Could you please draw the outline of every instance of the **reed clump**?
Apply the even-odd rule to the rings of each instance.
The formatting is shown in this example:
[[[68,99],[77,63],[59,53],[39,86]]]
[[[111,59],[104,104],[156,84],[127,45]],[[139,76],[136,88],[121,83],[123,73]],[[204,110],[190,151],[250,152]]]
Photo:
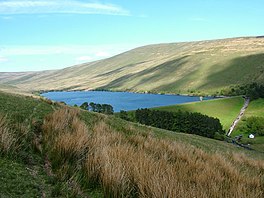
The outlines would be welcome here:
[[[14,132],[10,127],[8,124],[8,122],[7,117],[0,114],[0,154],[6,154],[6,155],[14,153],[18,148],[19,147],[18,143],[18,139]]]

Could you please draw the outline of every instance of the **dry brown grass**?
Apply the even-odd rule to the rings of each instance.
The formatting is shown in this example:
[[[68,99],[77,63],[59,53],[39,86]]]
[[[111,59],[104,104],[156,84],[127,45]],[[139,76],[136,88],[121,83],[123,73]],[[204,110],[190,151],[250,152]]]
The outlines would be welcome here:
[[[66,108],[55,112],[55,113],[47,118],[44,124],[44,131],[45,141],[49,146],[51,159],[56,162],[57,167],[60,167],[58,172],[62,178],[69,178],[69,174],[76,175],[81,173],[83,178],[89,183],[101,184],[105,197],[178,197],[235,197],[239,198],[246,197],[263,197],[264,181],[264,162],[260,160],[253,160],[241,154],[230,154],[228,157],[221,154],[209,154],[200,149],[187,145],[168,140],[161,140],[154,137],[150,131],[142,135],[136,132],[128,137],[121,133],[116,132],[103,121],[97,123],[93,130],[88,131],[83,122],[78,119],[79,110]]]
[[[18,140],[16,136],[15,136],[13,131],[12,131],[8,125],[8,120],[7,122],[6,116],[0,115],[0,153],[8,154],[12,153],[18,149]]]

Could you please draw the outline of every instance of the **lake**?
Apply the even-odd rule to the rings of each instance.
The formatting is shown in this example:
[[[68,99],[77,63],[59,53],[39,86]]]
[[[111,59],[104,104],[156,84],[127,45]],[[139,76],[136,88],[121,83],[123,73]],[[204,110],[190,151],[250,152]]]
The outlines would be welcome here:
[[[150,94],[131,93],[127,92],[119,92],[97,91],[74,91],[72,92],[52,92],[44,93],[41,95],[47,98],[58,102],[62,101],[69,105],[73,105],[75,104],[80,105],[84,102],[91,102],[103,104],[109,104],[113,106],[115,112],[119,112],[120,110],[124,110],[128,111],[131,110],[135,110],[139,108],[148,108],[164,106],[199,101],[199,97],[189,96],[170,95]],[[205,99],[210,99],[209,97]]]

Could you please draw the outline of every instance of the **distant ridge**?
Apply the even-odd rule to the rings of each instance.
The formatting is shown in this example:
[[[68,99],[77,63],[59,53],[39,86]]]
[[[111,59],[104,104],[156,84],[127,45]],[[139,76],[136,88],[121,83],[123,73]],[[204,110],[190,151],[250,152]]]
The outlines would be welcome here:
[[[262,35],[255,37],[245,37],[203,41],[174,43],[166,44],[157,44],[140,47],[107,59],[66,68],[61,70],[21,73],[0,73],[0,83],[3,84],[13,85],[21,89],[34,90],[91,90],[98,89],[118,91],[147,92],[185,94],[220,94],[221,90],[230,89],[231,86],[246,84],[253,82],[264,83],[264,40]]]

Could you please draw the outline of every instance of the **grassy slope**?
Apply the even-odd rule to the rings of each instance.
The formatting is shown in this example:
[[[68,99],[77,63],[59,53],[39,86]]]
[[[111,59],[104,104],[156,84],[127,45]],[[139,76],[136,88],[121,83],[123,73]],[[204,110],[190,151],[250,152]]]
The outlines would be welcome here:
[[[225,130],[228,130],[232,123],[238,115],[243,105],[244,101],[242,97],[236,97],[232,98],[228,98],[218,99],[207,101],[190,103],[186,104],[170,106],[156,108],[154,109],[169,111],[176,111],[180,110],[194,112],[199,112],[206,115],[217,118],[219,119]]]
[[[45,116],[50,113],[55,109],[59,107],[57,106],[51,105],[44,101],[28,96],[6,93],[0,91],[0,115],[6,116],[8,122],[9,130],[14,132],[14,137],[18,136],[19,149],[9,153],[2,152],[1,148],[1,139],[0,143],[0,197],[67,197],[72,195],[71,191],[64,182],[60,181],[55,177],[51,175],[48,175],[48,171],[46,162],[44,158],[44,153],[40,154],[40,152],[34,143],[38,141],[40,131],[37,123],[42,122]],[[22,130],[22,135],[20,130]]]
[[[6,195],[14,197],[19,197],[24,196],[29,197],[43,195],[44,192],[47,197],[52,196],[52,197],[61,196],[63,197],[71,195],[71,191],[67,188],[63,182],[47,175],[42,157],[35,152],[33,152],[30,145],[30,150],[24,150],[22,156],[19,151],[16,157],[0,155],[0,164],[1,168],[0,175],[0,195]],[[224,156],[228,157],[231,152],[238,154],[242,154],[259,159],[264,159],[264,155],[261,153],[245,150],[224,142],[220,142],[212,139],[204,138],[199,136],[172,132],[144,126],[137,124],[124,121],[112,116],[108,116],[82,111],[82,117],[90,131],[93,130],[96,123],[103,121],[109,125],[112,130],[122,133],[127,137],[133,136],[136,134],[146,134],[150,131],[152,133],[154,138],[182,143],[188,147],[193,148],[199,148],[208,153],[219,153]],[[9,119],[14,126],[18,121],[22,125],[28,126],[33,120],[41,120],[49,113],[58,106],[52,106],[43,101],[38,100],[31,97],[13,95],[0,92],[0,114],[7,114]],[[89,191],[89,195],[93,197],[101,197],[101,191]],[[31,131],[35,133],[29,133],[30,137],[35,137],[38,133],[38,131]]]
[[[176,111],[180,110],[194,112],[199,112],[206,115],[218,118],[223,125],[224,129],[228,130],[233,121],[235,120],[241,109],[243,105],[244,100],[240,97],[235,97],[233,98],[228,98],[208,101],[198,102],[180,105],[161,107],[154,109],[169,111]],[[254,116],[264,116],[264,99],[257,99],[259,100],[252,101],[247,109],[245,113],[245,117],[241,120],[230,137],[234,137],[238,135],[243,134],[244,138],[242,139],[242,143],[248,144],[247,143],[251,144],[252,148],[257,150],[263,152],[264,148],[264,137],[257,137],[251,141],[246,137],[250,134],[239,131],[241,130],[238,129],[244,125],[244,118]]]
[[[179,133],[152,127],[142,125],[135,123],[125,121],[115,117],[110,116],[112,117],[108,117],[107,122],[114,129],[120,132],[129,135],[134,134],[129,131],[136,131],[140,133],[146,133],[150,131],[159,139],[166,139],[173,140],[176,142],[182,143],[186,145],[193,146],[209,153],[220,153],[224,155],[228,155],[232,152],[243,153],[248,156],[257,158],[262,159],[264,155],[263,153],[245,150],[228,143],[196,135],[191,134]],[[84,119],[89,125],[90,121],[89,120],[91,115],[84,114]],[[85,118],[87,115],[89,119]]]
[[[23,95],[31,95],[31,93],[25,90],[20,89],[17,87],[12,85],[0,84],[0,91],[5,92],[12,93],[16,94],[15,93]]]
[[[259,150],[263,152],[264,150],[264,137],[258,136],[254,138],[256,139],[249,139],[247,138],[249,134],[250,133],[245,132],[241,132],[240,129],[245,123],[245,118],[251,117],[253,116],[260,117],[264,117],[264,99],[260,99],[250,102],[250,103],[249,107],[246,109],[245,116],[239,123],[235,130],[234,131],[231,135],[233,137],[241,134],[243,135],[242,142],[251,144],[254,149]]]
[[[251,102],[245,113],[245,116],[248,117],[253,116],[264,117],[264,99],[257,99],[259,100],[255,100]]]
[[[264,39],[260,38],[237,38],[230,39],[182,43],[151,45],[138,48],[113,57],[108,59],[67,68],[62,70],[31,73],[6,73],[0,74],[0,83],[9,83],[22,88],[41,90],[49,90],[53,89],[57,90],[66,89],[91,89],[102,88],[114,90],[146,91],[159,92],[182,93],[190,93],[194,91],[207,94],[216,92],[226,88],[232,85],[247,83],[254,81],[264,82],[263,68],[264,54]]]

